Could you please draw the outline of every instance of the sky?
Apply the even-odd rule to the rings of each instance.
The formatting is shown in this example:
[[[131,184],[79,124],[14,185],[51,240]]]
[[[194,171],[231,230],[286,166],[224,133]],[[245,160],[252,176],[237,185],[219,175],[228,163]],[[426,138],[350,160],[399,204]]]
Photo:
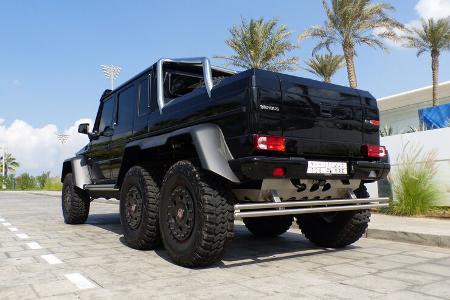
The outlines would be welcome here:
[[[190,57],[224,55],[233,54],[223,41],[229,37],[229,27],[240,22],[241,18],[276,18],[292,32],[292,41],[309,26],[323,23],[326,17],[320,0],[253,0],[209,1],[205,0],[147,1],[82,0],[76,1],[40,0],[9,1],[0,3],[0,145],[5,144],[8,151],[13,153],[22,164],[18,172],[29,172],[35,174],[48,170],[57,176],[63,158],[70,156],[89,141],[86,137],[76,133],[76,126],[83,120],[92,120],[96,115],[100,95],[109,84],[100,69],[100,64],[113,64],[123,67],[116,84],[125,81],[163,57]],[[389,43],[390,55],[367,47],[357,47],[356,68],[360,88],[370,91],[376,98],[431,85],[430,59],[428,55],[417,58],[414,51]],[[450,0],[387,0],[397,9],[391,15],[405,24],[416,24],[421,17],[442,17],[450,15]],[[450,80],[450,51],[441,55],[440,82]],[[292,54],[304,61],[310,58],[314,40],[303,42]],[[336,84],[348,85],[345,68],[340,70],[333,80]],[[68,142],[62,146],[56,138],[57,133],[70,134]],[[310,73],[300,69],[292,73],[298,76],[314,78]],[[213,59],[213,64],[222,65],[223,61]]]

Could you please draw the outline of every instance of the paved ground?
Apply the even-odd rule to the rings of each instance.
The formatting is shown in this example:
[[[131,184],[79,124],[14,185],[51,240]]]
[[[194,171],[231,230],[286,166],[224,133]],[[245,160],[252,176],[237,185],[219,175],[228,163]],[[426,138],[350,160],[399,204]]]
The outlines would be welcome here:
[[[176,299],[214,299],[233,298],[284,299],[288,298],[321,299],[339,298],[346,299],[450,299],[450,249],[430,247],[364,238],[348,249],[339,251],[314,247],[294,230],[276,239],[264,240],[253,238],[240,223],[236,225],[236,237],[222,262],[209,268],[193,270],[172,265],[163,249],[155,251],[136,251],[123,245],[117,205],[94,202],[87,224],[76,226],[65,225],[62,221],[58,198],[24,193],[0,193],[0,299],[33,299],[37,298],[68,299],[149,299],[153,298]]]
[[[416,217],[407,217],[379,214],[372,214],[369,230],[366,233],[366,237],[380,239],[419,244],[423,245],[445,247],[450,248],[450,219],[443,219]],[[32,193],[39,195],[43,195],[55,197],[61,197],[61,192],[45,191],[33,191]],[[116,200],[96,200],[111,203],[120,203]]]

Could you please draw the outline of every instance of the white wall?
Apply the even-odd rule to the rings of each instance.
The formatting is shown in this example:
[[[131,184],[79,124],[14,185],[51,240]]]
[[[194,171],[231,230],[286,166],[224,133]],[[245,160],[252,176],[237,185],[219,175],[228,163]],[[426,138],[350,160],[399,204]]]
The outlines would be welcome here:
[[[436,150],[437,152],[436,162],[438,169],[436,176],[436,180],[441,186],[444,193],[441,205],[450,206],[450,128],[439,129],[391,136],[381,138],[381,144],[387,147],[390,156],[392,169],[391,168],[391,173],[396,171],[398,156],[402,153],[404,146],[408,143],[421,146],[425,152],[426,151]],[[373,196],[377,196],[377,184],[370,184],[368,187],[369,193]]]

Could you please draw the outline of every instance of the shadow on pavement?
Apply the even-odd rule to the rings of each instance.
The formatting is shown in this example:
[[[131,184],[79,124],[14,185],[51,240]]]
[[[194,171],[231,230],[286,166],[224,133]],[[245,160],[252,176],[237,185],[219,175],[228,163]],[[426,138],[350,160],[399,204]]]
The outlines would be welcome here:
[[[235,234],[232,242],[227,249],[222,261],[206,268],[230,268],[248,265],[258,264],[295,258],[299,258],[341,251],[347,251],[359,247],[351,245],[343,249],[337,249],[321,248],[314,245],[307,240],[299,231],[295,232],[288,232],[280,236],[273,238],[264,238],[256,237],[246,230],[245,225],[235,224]],[[105,214],[94,214],[90,215],[86,223],[112,232],[119,235],[124,234],[121,226],[119,213],[107,213]],[[164,260],[171,261],[162,246],[154,251]],[[121,243],[127,246],[123,237],[118,238]]]
[[[122,234],[123,232],[120,221],[120,214],[118,213],[105,213],[103,214],[90,214],[85,224],[92,225],[112,232],[118,234]]]

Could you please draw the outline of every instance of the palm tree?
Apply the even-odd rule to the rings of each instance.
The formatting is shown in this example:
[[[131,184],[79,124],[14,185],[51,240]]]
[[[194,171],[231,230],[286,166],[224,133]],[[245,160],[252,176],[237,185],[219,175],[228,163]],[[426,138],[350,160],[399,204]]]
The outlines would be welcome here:
[[[316,55],[308,61],[305,62],[308,67],[306,70],[311,73],[315,74],[316,76],[321,77],[324,82],[330,83],[331,79],[338,70],[344,66],[344,57],[341,55],[334,55],[331,53],[323,55]]]
[[[380,48],[387,51],[382,39],[386,38],[391,39],[397,39],[397,34],[393,31],[396,29],[403,29],[403,25],[387,15],[385,11],[394,10],[394,7],[386,3],[372,3],[371,0],[331,0],[331,7],[327,4],[327,0],[323,0],[323,5],[328,19],[323,26],[319,25],[311,27],[299,35],[299,40],[302,41],[307,38],[317,38],[320,40],[317,46],[313,49],[313,54],[324,47],[330,50],[331,45],[338,44],[342,47],[347,67],[349,83],[352,88],[357,88],[357,81],[354,60],[356,54],[355,47],[364,44],[374,48]]]
[[[15,172],[16,170],[20,165],[12,155],[11,153],[5,153],[5,159],[4,157],[5,165],[5,178],[8,174],[8,172]],[[3,157],[0,157],[0,171],[3,175]]]
[[[243,18],[241,25],[234,25],[229,31],[232,37],[224,42],[234,50],[235,54],[227,57],[223,56],[216,56],[216,58],[226,59],[226,65],[232,65],[237,67],[246,69],[255,68],[264,69],[272,71],[291,71],[296,69],[298,61],[297,57],[287,57],[286,54],[297,47],[289,39],[291,34],[285,25],[278,25],[278,21],[274,19],[266,21],[262,18],[257,20],[251,19],[249,23]]]
[[[432,18],[427,20],[422,20],[422,26],[414,28],[404,38],[405,41],[404,46],[410,48],[417,48],[417,57],[426,52],[430,52],[431,56],[431,60],[433,89],[432,96],[433,100],[432,105],[435,106],[437,101],[438,95],[439,58],[442,50],[450,50],[450,18],[446,18],[435,20]]]

